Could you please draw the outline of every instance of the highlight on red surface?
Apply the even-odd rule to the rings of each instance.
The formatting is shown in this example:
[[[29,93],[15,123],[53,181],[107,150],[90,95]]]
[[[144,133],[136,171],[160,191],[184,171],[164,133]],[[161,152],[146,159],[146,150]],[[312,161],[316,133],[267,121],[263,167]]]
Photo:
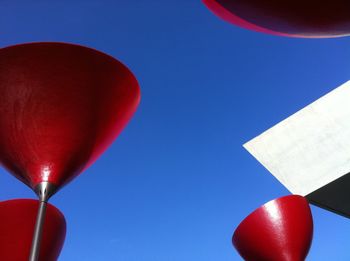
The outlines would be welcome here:
[[[282,36],[309,38],[325,38],[340,37],[350,35],[350,18],[348,14],[350,13],[350,2],[342,0],[326,0],[322,1],[314,0],[283,0],[285,1],[275,0],[264,1],[258,0],[202,0],[205,5],[215,14],[226,21],[243,28],[259,32]]]
[[[90,48],[72,44],[43,42],[23,44],[7,47],[0,49],[0,161],[13,175],[32,188],[42,182],[48,182],[60,188],[79,174],[96,160],[99,156],[115,139],[133,115],[140,101],[140,90],[136,79],[130,70],[120,62],[108,55]]]
[[[0,260],[28,260],[37,212],[39,201],[28,199],[14,199],[16,200],[11,200],[0,202]],[[39,260],[44,261],[56,261],[62,249],[66,233],[66,224],[64,216],[57,208],[50,204],[48,204],[43,231],[43,239],[41,247]]]
[[[234,246],[242,257],[247,261],[301,261],[305,260],[311,245],[313,233],[313,221],[311,211],[308,202],[304,197],[296,195],[289,195],[271,201],[258,208],[242,221],[235,231],[232,240]]]

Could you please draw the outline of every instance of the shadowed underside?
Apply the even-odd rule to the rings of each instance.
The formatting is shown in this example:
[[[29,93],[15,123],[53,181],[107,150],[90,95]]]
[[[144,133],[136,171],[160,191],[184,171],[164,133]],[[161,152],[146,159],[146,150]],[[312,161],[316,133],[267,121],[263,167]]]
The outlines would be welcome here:
[[[301,0],[284,0],[286,1],[272,0],[265,1],[257,0],[203,0],[204,4],[215,14],[225,20],[231,23],[244,28],[270,34],[285,36],[313,38],[321,38],[345,36],[350,34],[350,2],[345,0],[327,0],[323,1],[309,0],[305,1]]]

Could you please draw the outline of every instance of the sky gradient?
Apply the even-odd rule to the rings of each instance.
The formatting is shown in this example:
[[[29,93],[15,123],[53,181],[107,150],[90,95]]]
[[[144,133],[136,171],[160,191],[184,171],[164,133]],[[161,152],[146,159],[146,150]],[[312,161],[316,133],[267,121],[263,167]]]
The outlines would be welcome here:
[[[136,0],[132,1],[29,1],[5,0],[0,2],[0,47],[26,42],[55,41],[80,44],[108,53],[124,63],[133,71],[140,84],[142,97],[139,109],[130,123],[114,143],[95,164],[56,194],[50,201],[65,214],[67,222],[67,236],[60,260],[65,261],[195,261],[222,261],[241,260],[231,244],[232,233],[241,220],[252,211],[270,200],[290,193],[242,147],[245,142],[350,79],[350,38],[310,40],[278,37],[254,32],[235,27],[217,18],[199,1]],[[308,261],[350,260],[350,220],[312,206],[315,227],[314,238]],[[32,191],[1,169],[0,178],[0,201],[15,198],[36,198]]]

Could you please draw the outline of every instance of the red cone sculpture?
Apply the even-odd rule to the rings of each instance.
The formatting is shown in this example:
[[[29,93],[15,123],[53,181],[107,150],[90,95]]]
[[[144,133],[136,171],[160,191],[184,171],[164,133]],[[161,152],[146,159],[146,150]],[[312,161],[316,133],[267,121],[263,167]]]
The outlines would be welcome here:
[[[0,202],[0,260],[17,261],[28,260],[30,251],[36,216],[39,202],[35,200],[25,199],[15,199],[17,200],[12,200]],[[62,248],[64,242],[66,231],[66,224],[63,214],[56,208],[52,205],[48,204],[44,227],[43,230],[43,243],[40,249],[39,261],[56,261]]]
[[[44,219],[47,199],[59,189],[79,174],[96,160],[101,153],[110,145],[127,123],[137,108],[140,98],[140,91],[137,81],[131,72],[121,63],[112,57],[92,49],[76,45],[60,43],[33,43],[13,46],[0,49],[0,162],[15,176],[34,190],[37,194],[41,202],[39,206],[37,220],[34,232],[30,261],[38,261],[41,237],[41,230]]]
[[[0,161],[12,174],[34,189],[40,182],[49,182],[57,189],[71,180],[96,160],[99,155],[110,145],[127,123],[135,111],[140,99],[140,93],[138,84],[132,73],[122,64],[110,56],[89,48],[70,44],[58,43],[30,43],[0,49]]]
[[[350,34],[350,1],[344,0],[325,0],[321,1],[317,0],[271,0],[267,1],[255,0],[203,0],[204,4],[214,13],[223,19],[235,25],[248,29],[276,35],[311,38],[323,38],[345,36]]]
[[[260,207],[243,220],[234,233],[232,240],[235,247],[243,258],[247,261],[304,261],[311,245],[313,230],[313,226],[312,215],[307,200],[300,196],[292,195],[273,200]]]

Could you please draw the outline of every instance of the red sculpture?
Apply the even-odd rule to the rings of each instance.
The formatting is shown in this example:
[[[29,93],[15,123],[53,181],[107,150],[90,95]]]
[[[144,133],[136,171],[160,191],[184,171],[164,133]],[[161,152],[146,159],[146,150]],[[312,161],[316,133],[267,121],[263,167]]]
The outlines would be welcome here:
[[[140,91],[137,81],[128,68],[112,57],[92,49],[76,45],[61,43],[33,43],[13,46],[0,49],[0,162],[15,176],[34,190],[41,201],[38,210],[37,220],[34,232],[32,248],[29,261],[38,261],[41,237],[41,230],[45,216],[46,202],[55,192],[70,181],[93,163],[104,150],[110,145],[127,123],[137,108],[140,98]]]
[[[304,197],[295,195],[283,197],[270,201],[253,212],[243,220],[234,233],[232,240],[233,244],[245,261],[304,261],[311,245],[313,230],[313,223],[312,216],[308,202]]]
[[[33,43],[13,46],[0,49],[0,161],[12,174],[29,186],[34,189],[42,182],[53,184],[56,190],[66,184],[95,161],[98,157],[114,140],[129,120],[135,111],[140,99],[140,91],[137,81],[133,75],[124,65],[113,58],[96,50],[76,45],[60,43]]]
[[[13,260],[17,261],[24,260],[28,260],[32,239],[37,211],[39,202],[35,200],[25,199],[15,199],[17,200],[12,200],[0,202],[0,260]],[[59,255],[63,245],[66,232],[66,223],[63,215],[57,208],[50,204],[48,204],[44,227],[43,230],[43,243],[40,249],[40,255],[39,260],[46,261],[56,261]]]
[[[350,2],[346,0],[283,0],[285,1],[275,0],[264,1],[258,0],[203,0],[203,3],[214,13],[223,19],[235,25],[248,29],[270,34],[293,37],[316,38],[323,38],[345,36],[350,34]]]

